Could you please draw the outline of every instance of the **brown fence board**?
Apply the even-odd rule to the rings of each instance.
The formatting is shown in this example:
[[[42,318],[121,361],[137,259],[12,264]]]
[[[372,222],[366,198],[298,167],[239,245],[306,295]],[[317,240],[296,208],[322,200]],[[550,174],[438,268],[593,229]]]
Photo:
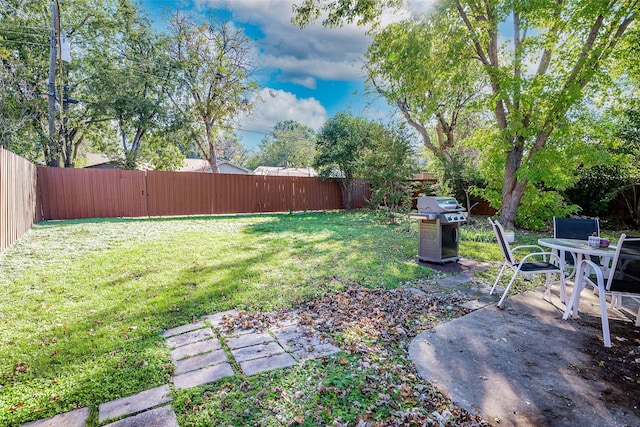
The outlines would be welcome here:
[[[38,168],[39,185],[44,218],[49,220],[106,217],[169,216],[272,212],[342,209],[343,205],[339,184],[334,179],[324,180],[313,177],[288,177],[156,171],[128,171],[112,169],[80,169]],[[364,182],[358,182],[354,196],[354,208],[366,206],[365,197],[369,197],[369,186]]]
[[[39,204],[37,194],[37,176],[36,167],[28,161],[0,147],[0,249],[3,249],[13,243],[23,234],[30,229],[33,223],[40,221],[39,210]]]
[[[113,169],[69,169],[40,167],[38,170],[39,190],[42,203],[43,218],[49,220],[112,217],[138,217],[147,215],[145,171],[128,171]]]

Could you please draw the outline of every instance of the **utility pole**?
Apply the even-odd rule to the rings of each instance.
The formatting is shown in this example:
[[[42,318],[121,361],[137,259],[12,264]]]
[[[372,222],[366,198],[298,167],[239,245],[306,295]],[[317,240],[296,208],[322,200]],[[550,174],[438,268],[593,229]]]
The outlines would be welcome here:
[[[58,16],[57,7],[55,1],[51,1],[52,11],[52,21],[50,41],[50,59],[49,68],[48,91],[49,140],[49,160],[47,158],[48,166],[55,167],[59,167],[59,158],[55,132],[55,104],[56,100],[55,77],[55,65],[57,53],[57,36],[56,32]]]

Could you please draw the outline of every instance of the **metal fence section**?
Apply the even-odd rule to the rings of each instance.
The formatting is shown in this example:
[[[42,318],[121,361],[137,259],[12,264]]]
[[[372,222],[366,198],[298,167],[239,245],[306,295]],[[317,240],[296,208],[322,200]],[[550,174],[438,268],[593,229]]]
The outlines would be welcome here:
[[[323,181],[317,178],[299,177],[281,177],[253,175],[217,174],[147,171],[148,207],[150,216],[209,214],[274,212],[332,209],[339,209],[343,207],[339,186],[334,180]]]
[[[42,205],[43,220],[113,217],[166,216],[272,212],[343,209],[341,192],[337,181],[310,177],[283,177],[247,175],[154,171],[130,171],[110,169],[69,169],[40,167],[38,171],[38,184]],[[370,193],[368,184],[360,181],[354,195],[354,208],[365,207]]]
[[[28,161],[0,147],[0,251],[14,242],[31,227],[33,223],[40,220],[39,214],[37,192],[37,180],[36,167]]]
[[[138,217],[147,215],[146,196],[146,180],[144,171],[129,171],[114,169],[89,169],[55,168],[38,167],[38,188],[42,205],[42,217],[46,220],[93,218],[114,217]]]

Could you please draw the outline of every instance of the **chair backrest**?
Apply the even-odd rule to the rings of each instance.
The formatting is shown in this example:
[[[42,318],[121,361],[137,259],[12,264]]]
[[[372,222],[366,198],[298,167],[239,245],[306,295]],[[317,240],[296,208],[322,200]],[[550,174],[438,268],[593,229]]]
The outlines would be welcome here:
[[[617,245],[617,250],[612,262],[613,274],[610,274],[606,286],[607,290],[620,292],[640,294],[640,237],[628,237],[622,233]]]
[[[512,265],[516,264],[515,258],[507,241],[504,230],[502,226],[498,220],[493,220],[489,217],[489,221],[496,235],[497,240],[501,250],[506,262]]]
[[[561,238],[574,239],[587,240],[589,236],[595,235],[598,236],[600,235],[599,219],[565,218],[554,217],[554,238]]]
[[[554,217],[554,238],[564,238],[571,239],[588,240],[588,237],[593,235],[600,236],[599,219],[565,218]],[[565,254],[565,262],[571,266],[574,262],[573,256],[567,252]],[[597,257],[591,257],[592,261],[598,262]]]

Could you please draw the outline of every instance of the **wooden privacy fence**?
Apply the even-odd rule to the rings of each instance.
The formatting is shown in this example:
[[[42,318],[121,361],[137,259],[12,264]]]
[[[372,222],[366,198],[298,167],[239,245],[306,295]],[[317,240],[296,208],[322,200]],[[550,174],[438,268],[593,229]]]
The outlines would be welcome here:
[[[275,212],[336,209],[344,208],[338,181],[309,177],[292,177],[153,171],[130,171],[111,169],[68,169],[39,167],[38,172],[38,186],[42,208],[42,218],[48,220],[111,217],[125,217]],[[369,185],[359,181],[354,198],[354,208],[364,207],[369,196]]]
[[[40,221],[37,196],[37,178],[36,167],[31,163],[0,146],[0,251],[14,242],[31,227],[33,223]]]

